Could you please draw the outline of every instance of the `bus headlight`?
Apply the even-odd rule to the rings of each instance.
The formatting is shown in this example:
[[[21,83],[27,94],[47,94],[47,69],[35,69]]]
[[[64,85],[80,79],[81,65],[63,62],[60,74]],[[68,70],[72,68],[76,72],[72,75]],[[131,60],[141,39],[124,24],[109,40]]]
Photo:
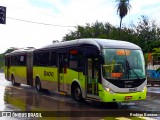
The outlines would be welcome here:
[[[108,87],[104,88],[106,89],[106,91],[110,92],[110,88],[106,88]]]
[[[106,91],[112,93],[110,94],[114,94],[114,93],[110,88],[106,87],[104,87]]]
[[[140,91],[142,92],[147,88],[145,85],[144,88]]]

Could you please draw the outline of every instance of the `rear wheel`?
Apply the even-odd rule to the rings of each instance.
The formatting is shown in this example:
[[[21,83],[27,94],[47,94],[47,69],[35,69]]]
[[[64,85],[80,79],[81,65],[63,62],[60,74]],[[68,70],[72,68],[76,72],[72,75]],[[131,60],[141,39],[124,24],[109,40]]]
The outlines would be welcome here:
[[[81,89],[80,89],[79,85],[76,85],[73,91],[73,95],[74,99],[78,102],[82,102],[83,101]]]
[[[15,81],[15,78],[12,74],[11,81],[13,86],[20,86],[20,83],[16,83]]]
[[[41,84],[40,80],[38,79],[36,79],[36,81],[35,85],[38,92],[41,92],[42,91]]]
[[[13,75],[11,78],[12,85],[15,86],[16,82],[15,84],[15,79]]]

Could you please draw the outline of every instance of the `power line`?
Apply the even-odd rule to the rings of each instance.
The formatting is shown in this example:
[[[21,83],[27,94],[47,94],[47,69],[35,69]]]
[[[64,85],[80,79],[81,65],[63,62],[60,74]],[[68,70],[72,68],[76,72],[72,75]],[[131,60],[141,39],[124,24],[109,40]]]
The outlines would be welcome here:
[[[7,18],[20,21],[25,22],[37,24],[45,25],[52,26],[57,27],[55,26],[60,27],[77,27],[75,26],[71,26],[57,25],[45,23],[37,22],[26,20],[15,18],[9,17],[5,17]]]
[[[48,16],[55,18],[68,20],[71,21],[78,23],[80,22],[81,23],[85,23],[85,21],[75,20],[70,18],[58,16],[50,14],[37,11],[34,11],[34,13],[43,15]],[[4,4],[3,2],[4,6],[10,6],[10,7],[18,9],[23,10],[28,12],[28,8],[21,7],[10,4]],[[2,4],[1,2],[0,4]],[[33,12],[33,11],[32,10],[32,12]]]

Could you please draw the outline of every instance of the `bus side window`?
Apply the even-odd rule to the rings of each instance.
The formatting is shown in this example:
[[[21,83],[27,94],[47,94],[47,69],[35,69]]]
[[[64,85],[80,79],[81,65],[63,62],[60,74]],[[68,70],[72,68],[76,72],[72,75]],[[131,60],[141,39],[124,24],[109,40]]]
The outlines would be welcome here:
[[[34,65],[43,66],[48,66],[49,64],[49,52],[41,52],[39,53],[35,53],[34,56]]]
[[[82,58],[83,60],[82,56],[83,58],[82,53],[81,51],[76,49],[73,49],[69,51],[69,68],[74,69],[81,69],[82,67],[82,60],[83,62]]]
[[[53,66],[57,66],[57,56],[56,52],[52,52],[51,55],[51,61],[50,65]]]
[[[17,66],[18,64],[18,56],[14,55],[13,58],[13,66]]]
[[[38,65],[37,60],[38,56],[37,58],[37,53],[34,53],[33,58],[34,56],[33,61],[33,65]]]
[[[26,55],[20,55],[19,58],[18,62],[20,66],[25,66],[26,64]]]
[[[5,59],[5,67],[6,65],[9,69],[10,67],[10,63],[11,65],[10,60],[12,58],[8,57],[6,58]]]

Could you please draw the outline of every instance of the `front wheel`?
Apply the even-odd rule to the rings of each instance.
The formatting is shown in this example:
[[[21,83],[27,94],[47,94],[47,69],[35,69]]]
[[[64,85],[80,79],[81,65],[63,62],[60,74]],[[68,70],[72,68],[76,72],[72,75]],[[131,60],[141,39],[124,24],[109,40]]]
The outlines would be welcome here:
[[[78,85],[74,88],[73,95],[74,99],[78,102],[82,102],[83,101],[82,94],[80,87]]]

